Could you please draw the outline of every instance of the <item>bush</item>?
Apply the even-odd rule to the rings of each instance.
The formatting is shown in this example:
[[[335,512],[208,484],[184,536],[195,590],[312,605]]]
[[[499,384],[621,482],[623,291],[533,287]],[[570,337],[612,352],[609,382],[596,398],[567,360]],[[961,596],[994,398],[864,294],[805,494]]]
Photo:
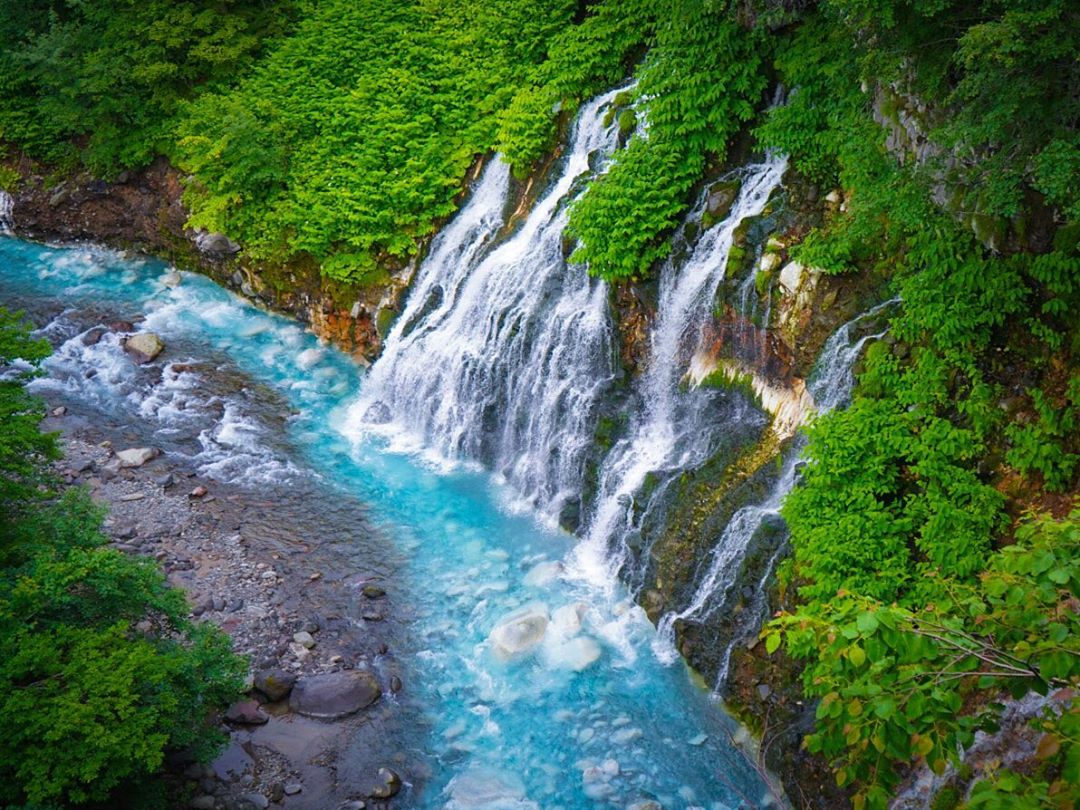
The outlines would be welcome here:
[[[119,786],[128,791],[160,770],[167,752],[183,750],[208,759],[224,738],[215,729],[216,714],[239,692],[245,665],[231,653],[228,637],[211,625],[196,625],[185,619],[189,609],[181,592],[169,587],[153,562],[128,556],[109,548],[101,527],[104,514],[81,489],[69,489],[61,495],[48,488],[47,461],[57,455],[54,437],[36,432],[44,405],[20,386],[47,352],[47,344],[30,340],[19,319],[0,309],[0,365],[11,365],[17,356],[30,363],[20,378],[0,383],[0,465],[3,541],[0,563],[0,729],[0,802],[6,805],[67,806],[106,801]]]

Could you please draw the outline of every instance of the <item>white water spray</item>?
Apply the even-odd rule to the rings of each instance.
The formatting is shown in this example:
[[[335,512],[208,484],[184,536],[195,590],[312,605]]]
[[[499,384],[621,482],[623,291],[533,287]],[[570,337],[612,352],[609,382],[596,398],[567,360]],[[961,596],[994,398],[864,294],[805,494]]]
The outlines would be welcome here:
[[[0,235],[8,235],[12,233],[13,227],[13,218],[14,200],[10,193],[6,191],[0,190]]]
[[[705,439],[707,422],[717,417],[710,410],[710,398],[680,391],[680,384],[702,342],[704,328],[712,316],[713,300],[724,276],[736,229],[746,218],[760,214],[786,171],[786,158],[772,156],[764,163],[746,169],[741,189],[725,221],[703,233],[685,264],[668,261],[661,271],[658,319],[651,336],[649,367],[639,388],[644,408],[635,416],[628,436],[617,443],[605,459],[598,494],[584,538],[575,549],[568,566],[571,575],[601,588],[611,588],[629,556],[625,539],[634,521],[634,495],[640,491],[649,473],[695,468],[711,456],[711,443]],[[728,414],[732,422],[742,421],[743,414]]]
[[[349,432],[380,431],[432,446],[444,458],[482,462],[508,481],[529,505],[554,519],[566,502],[579,497],[586,455],[592,444],[597,403],[613,378],[613,347],[604,284],[588,277],[583,267],[566,263],[563,240],[569,202],[595,154],[609,156],[617,144],[617,124],[603,125],[604,112],[617,93],[613,91],[586,104],[577,118],[560,175],[511,239],[492,248],[509,194],[508,171],[501,161],[488,167],[469,204],[437,241],[421,269],[405,310],[388,337],[384,354],[372,368],[349,418]]]

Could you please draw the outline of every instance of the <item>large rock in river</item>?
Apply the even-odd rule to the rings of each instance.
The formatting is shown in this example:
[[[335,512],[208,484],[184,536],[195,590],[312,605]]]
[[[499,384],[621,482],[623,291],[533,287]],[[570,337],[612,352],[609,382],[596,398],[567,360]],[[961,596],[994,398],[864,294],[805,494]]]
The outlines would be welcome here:
[[[522,608],[506,617],[495,626],[488,637],[493,651],[499,659],[506,661],[531,650],[543,641],[549,622],[547,605],[539,603],[533,603]]]
[[[124,348],[139,363],[145,363],[150,362],[158,356],[165,348],[164,342],[155,334],[151,332],[143,332],[131,336],[124,341]]]
[[[369,706],[376,702],[382,694],[380,685],[372,673],[360,670],[353,670],[302,677],[292,688],[289,705],[292,710],[300,714],[321,719],[339,719]]]

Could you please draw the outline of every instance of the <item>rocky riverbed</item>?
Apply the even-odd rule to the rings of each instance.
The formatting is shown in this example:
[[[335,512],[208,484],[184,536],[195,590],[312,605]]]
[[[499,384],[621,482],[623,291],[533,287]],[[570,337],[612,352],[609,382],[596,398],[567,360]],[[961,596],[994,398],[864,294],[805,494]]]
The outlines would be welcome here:
[[[54,398],[43,429],[61,431],[66,454],[57,469],[71,485],[87,486],[96,501],[109,507],[106,528],[118,549],[158,560],[170,583],[186,591],[195,620],[215,623],[231,636],[235,651],[247,657],[251,666],[249,698],[231,707],[223,724],[231,742],[212,765],[172,763],[184,776],[184,805],[211,810],[278,807],[297,808],[383,808],[402,802],[393,798],[416,784],[423,772],[403,750],[398,738],[409,709],[403,706],[406,672],[394,649],[406,618],[397,603],[389,554],[378,560],[367,553],[374,530],[365,522],[363,505],[328,498],[315,482],[260,489],[223,483],[201,475],[178,455],[143,445],[144,435],[108,421],[69,397]]]

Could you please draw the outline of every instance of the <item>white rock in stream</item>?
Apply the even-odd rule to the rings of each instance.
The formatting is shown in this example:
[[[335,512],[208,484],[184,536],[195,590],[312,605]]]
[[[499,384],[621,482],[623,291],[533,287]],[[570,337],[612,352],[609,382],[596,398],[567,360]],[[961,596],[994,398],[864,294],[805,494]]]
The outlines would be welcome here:
[[[132,448],[123,450],[116,452],[116,457],[119,461],[121,467],[140,467],[157,456],[159,452],[156,448]]]
[[[576,635],[581,631],[583,619],[588,610],[588,604],[581,602],[560,606],[552,614],[552,625],[554,631],[566,638],[570,638]]]
[[[182,283],[182,278],[179,272],[175,270],[173,270],[162,275],[159,280],[166,287],[172,289],[177,287]]]
[[[542,587],[547,585],[554,581],[562,573],[563,567],[560,561],[549,561],[537,564],[526,574],[523,580],[524,585],[528,587]]]
[[[494,653],[500,660],[507,661],[536,647],[543,641],[549,624],[548,607],[541,603],[532,603],[505,617],[494,627],[489,636],[489,641]]]
[[[474,766],[454,777],[447,786],[444,795],[448,795],[449,800],[445,805],[445,810],[502,810],[507,807],[516,810],[535,810],[538,806],[533,802],[526,799],[524,786],[515,775],[505,773],[483,766]]]
[[[546,657],[551,665],[558,668],[576,671],[582,671],[600,658],[602,650],[599,644],[591,638],[583,636],[578,636],[560,644],[552,646],[546,650]]]

